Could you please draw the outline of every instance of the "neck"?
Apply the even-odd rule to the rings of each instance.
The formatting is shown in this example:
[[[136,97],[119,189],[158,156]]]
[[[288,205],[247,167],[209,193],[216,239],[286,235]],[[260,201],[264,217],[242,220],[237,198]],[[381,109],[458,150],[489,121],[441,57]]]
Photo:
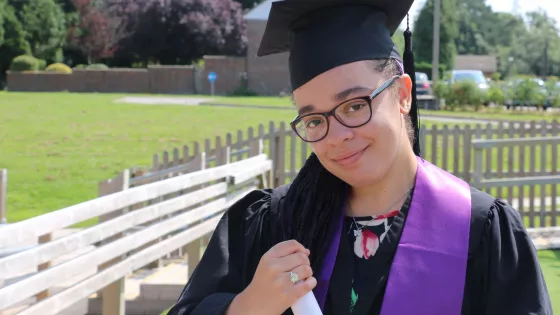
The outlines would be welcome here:
[[[352,188],[350,198],[351,209],[347,214],[353,216],[376,216],[391,211],[400,209],[406,200],[407,194],[414,185],[416,177],[417,165],[417,159],[413,152],[407,149],[406,154],[399,154],[400,158],[395,159],[382,179],[373,184],[368,186]]]

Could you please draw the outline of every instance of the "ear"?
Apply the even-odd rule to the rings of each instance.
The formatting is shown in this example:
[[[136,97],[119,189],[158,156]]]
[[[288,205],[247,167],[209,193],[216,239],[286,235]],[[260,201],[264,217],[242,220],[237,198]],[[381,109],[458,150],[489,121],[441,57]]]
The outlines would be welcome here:
[[[412,80],[408,74],[403,74],[399,79],[400,87],[399,94],[399,98],[400,112],[405,115],[409,113],[411,108],[412,98]]]

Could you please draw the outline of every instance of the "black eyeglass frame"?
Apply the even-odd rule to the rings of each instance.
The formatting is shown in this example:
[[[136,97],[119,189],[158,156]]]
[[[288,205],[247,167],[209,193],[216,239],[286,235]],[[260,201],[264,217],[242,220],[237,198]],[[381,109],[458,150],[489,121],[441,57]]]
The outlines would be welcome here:
[[[368,123],[371,119],[373,115],[372,103],[373,99],[383,92],[389,87],[398,79],[402,76],[400,75],[395,75],[389,79],[385,81],[379,86],[368,96],[353,98],[345,101],[341,103],[336,106],[331,110],[327,112],[319,113],[311,113],[300,116],[299,115],[290,122],[290,125],[292,129],[298,136],[301,139],[305,142],[312,143],[320,141],[324,139],[328,135],[330,127],[329,119],[328,118],[332,116],[340,123],[344,126],[350,128],[357,128],[362,126]],[[363,123],[355,126],[350,126],[341,121],[335,114],[336,110],[341,106],[348,103],[357,100],[364,100],[368,104],[370,112],[369,118]],[[325,117],[327,125],[327,129],[324,136],[316,140],[311,141],[303,138],[298,132],[296,126],[303,118],[315,115],[320,115]]]

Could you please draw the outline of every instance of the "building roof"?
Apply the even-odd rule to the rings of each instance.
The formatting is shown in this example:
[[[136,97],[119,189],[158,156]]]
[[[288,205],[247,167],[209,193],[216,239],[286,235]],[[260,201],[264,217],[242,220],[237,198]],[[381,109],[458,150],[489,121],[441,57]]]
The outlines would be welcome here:
[[[278,0],[265,0],[250,11],[244,16],[245,21],[246,20],[260,20],[264,21],[268,20],[269,15],[271,8],[273,2]]]
[[[484,72],[497,72],[497,59],[495,56],[487,55],[457,55],[455,61],[455,70],[480,70]]]

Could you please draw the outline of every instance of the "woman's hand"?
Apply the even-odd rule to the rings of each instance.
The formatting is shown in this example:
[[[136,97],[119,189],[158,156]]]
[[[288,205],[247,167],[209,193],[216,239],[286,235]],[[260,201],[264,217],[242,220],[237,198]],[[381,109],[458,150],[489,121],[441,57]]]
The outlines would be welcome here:
[[[309,250],[295,240],[290,240],[278,244],[273,247],[266,253],[262,256],[252,281],[248,287],[233,300],[228,310],[227,315],[233,315],[242,314],[246,315],[253,314],[267,314],[276,315],[281,314],[295,303],[300,298],[313,289],[316,285],[317,281],[312,275],[309,258]],[[293,284],[290,279],[290,272],[294,272],[298,276],[299,282]]]

